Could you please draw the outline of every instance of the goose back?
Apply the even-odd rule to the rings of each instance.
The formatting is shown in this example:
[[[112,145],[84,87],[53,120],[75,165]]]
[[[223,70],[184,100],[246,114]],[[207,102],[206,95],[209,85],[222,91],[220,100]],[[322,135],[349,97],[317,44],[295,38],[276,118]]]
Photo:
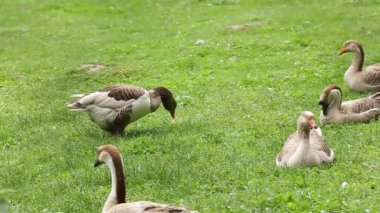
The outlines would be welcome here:
[[[146,201],[137,201],[135,202],[131,202],[117,205],[109,209],[106,213],[188,213],[197,212],[195,211],[191,211],[181,207],[176,207],[163,204],[154,202]]]
[[[376,64],[369,66],[364,69],[361,75],[362,75],[363,80],[366,84],[376,86],[380,86],[380,64]]]

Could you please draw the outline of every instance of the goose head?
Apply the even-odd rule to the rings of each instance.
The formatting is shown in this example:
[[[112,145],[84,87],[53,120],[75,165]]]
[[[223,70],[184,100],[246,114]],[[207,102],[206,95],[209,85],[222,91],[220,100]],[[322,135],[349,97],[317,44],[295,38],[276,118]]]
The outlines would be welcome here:
[[[358,41],[354,40],[349,40],[345,42],[342,47],[338,54],[339,55],[341,55],[347,52],[363,52],[363,50],[362,46]]]
[[[323,115],[327,116],[328,115],[328,111],[331,106],[337,104],[338,106],[336,107],[340,108],[342,96],[342,92],[339,86],[335,85],[329,85],[325,87],[320,96],[319,105],[323,106],[322,107]]]
[[[116,162],[117,161],[121,161],[121,155],[117,148],[114,146],[110,144],[109,145],[105,145],[101,146],[96,149],[97,154],[97,158],[94,164],[94,167],[97,167],[105,163],[106,164],[109,166],[114,163],[114,158]]]
[[[312,112],[308,111],[303,111],[300,116],[297,123],[298,129],[298,130],[308,132],[311,130],[309,129],[317,129],[318,127],[316,124],[315,120],[314,115]]]
[[[165,109],[170,112],[171,115],[174,120],[175,117],[175,110],[177,106],[177,102],[176,102],[172,93],[167,88],[163,87],[158,87],[153,90],[161,97],[161,99],[162,103]]]

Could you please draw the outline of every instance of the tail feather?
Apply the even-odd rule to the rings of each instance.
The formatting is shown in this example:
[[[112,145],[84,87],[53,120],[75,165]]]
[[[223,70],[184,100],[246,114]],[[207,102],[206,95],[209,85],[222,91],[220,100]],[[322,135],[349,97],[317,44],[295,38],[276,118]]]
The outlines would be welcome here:
[[[334,152],[331,148],[330,151],[330,156],[328,162],[333,162],[335,159]]]
[[[279,160],[280,156],[280,152],[276,157],[276,164],[279,168],[280,167],[284,166],[283,161],[282,163],[280,158]]]
[[[89,94],[74,94],[69,97],[74,98],[78,98],[78,99],[83,97]]]
[[[69,111],[79,112],[86,111],[85,107],[79,102],[80,99],[88,95],[89,94],[74,94],[69,97],[73,98],[75,99],[65,105],[71,110]]]
[[[75,112],[83,112],[87,110],[85,109],[70,109],[70,111]]]
[[[70,110],[71,111],[77,111],[81,112],[82,111],[86,111],[85,107],[84,107],[79,103],[81,102],[75,101],[74,102],[67,104],[66,103],[66,108],[67,106]]]

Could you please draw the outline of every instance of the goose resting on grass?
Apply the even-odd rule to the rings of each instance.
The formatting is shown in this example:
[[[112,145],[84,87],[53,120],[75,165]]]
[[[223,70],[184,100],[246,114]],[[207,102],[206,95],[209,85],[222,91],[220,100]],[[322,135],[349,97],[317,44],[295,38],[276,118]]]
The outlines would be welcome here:
[[[355,55],[351,65],[345,73],[344,78],[345,81],[348,85],[350,89],[356,91],[360,92],[367,91],[380,91],[380,64],[375,64],[367,67],[363,70],[364,56],[364,52],[361,44],[357,41],[353,40],[348,40],[350,41],[345,42],[339,53],[339,55],[349,52],[353,52]]]
[[[300,116],[297,123],[297,131],[291,135],[289,137],[285,142],[282,149],[276,158],[276,162],[277,166],[284,167],[312,166],[316,166],[325,163],[329,163],[333,161],[334,157],[334,152],[325,145],[323,141],[321,129],[317,126],[315,122],[313,113],[308,111],[303,111]]]
[[[355,100],[346,101],[342,103],[342,92],[340,88],[336,85],[329,85],[324,88],[321,94],[319,104],[322,105],[322,110],[320,114],[320,120],[321,124],[342,123],[358,123],[369,122],[370,120],[378,118],[380,114],[380,92],[379,92],[368,97]]]
[[[92,121],[96,123],[101,128],[114,134],[124,134],[124,130],[127,125],[139,119],[144,116],[157,110],[162,102],[165,109],[169,111],[174,120],[175,115],[175,111],[177,104],[171,92],[166,87],[158,87],[150,91],[144,89],[136,86],[126,85],[124,86],[111,86],[91,93],[74,95],[72,96],[78,98],[66,106],[72,111],[84,111],[88,113]]]
[[[191,211],[186,209],[182,207],[178,207],[170,206],[166,204],[157,203],[148,201],[126,202],[125,178],[124,175],[123,159],[119,151],[116,146],[110,145],[104,145],[97,148],[97,157],[96,161],[94,165],[96,167],[104,163],[108,166],[111,173],[112,187],[111,191],[106,201],[102,210],[102,213],[197,213],[197,211]]]

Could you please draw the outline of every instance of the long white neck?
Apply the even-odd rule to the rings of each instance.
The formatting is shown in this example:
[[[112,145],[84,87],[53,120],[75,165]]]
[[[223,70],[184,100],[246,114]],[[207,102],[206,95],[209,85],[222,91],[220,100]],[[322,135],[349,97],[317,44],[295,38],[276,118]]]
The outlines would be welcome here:
[[[106,213],[111,207],[120,203],[125,202],[125,192],[124,177],[125,176],[121,174],[124,174],[123,167],[120,168],[115,168],[115,165],[112,159],[113,158],[111,158],[106,161],[106,163],[109,168],[111,174],[112,186],[111,190],[105,203],[102,210],[102,213]],[[124,199],[122,193],[120,197],[118,197],[118,193],[121,193],[124,192]],[[116,171],[117,169],[119,170],[121,169],[121,171]],[[122,179],[122,180],[119,179],[123,178]]]
[[[110,160],[106,162],[106,163],[109,168],[111,174],[112,186],[111,190],[105,203],[102,210],[102,213],[106,213],[108,209],[109,209],[113,206],[117,204],[116,184],[116,173],[113,161],[110,158]]]

